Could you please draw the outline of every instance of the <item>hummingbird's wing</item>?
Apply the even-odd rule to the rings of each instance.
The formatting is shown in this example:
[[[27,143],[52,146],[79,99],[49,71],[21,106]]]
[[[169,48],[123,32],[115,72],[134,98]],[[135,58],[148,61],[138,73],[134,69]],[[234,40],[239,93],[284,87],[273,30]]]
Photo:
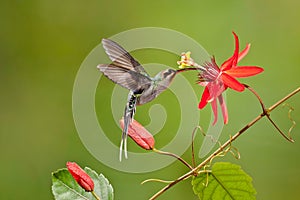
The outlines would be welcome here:
[[[118,66],[122,66],[135,71],[149,77],[149,76],[147,73],[138,61],[137,61],[123,48],[120,45],[113,41],[108,39],[102,39],[102,43],[105,50],[110,59],[114,62],[114,64]]]
[[[109,57],[113,62],[110,64],[101,64],[96,67],[107,77],[115,83],[120,85],[136,93],[140,93],[144,90],[150,87],[152,80],[140,64],[125,50],[119,45],[113,41],[108,39],[103,39],[102,41],[104,49]]]
[[[141,74],[131,69],[126,68],[125,66],[119,66],[114,64],[116,63],[113,63],[109,64],[101,64],[96,67],[107,77],[115,83],[120,85],[125,88],[132,91],[137,94],[139,94],[143,92],[143,91],[151,86],[151,82],[152,80],[148,77]]]

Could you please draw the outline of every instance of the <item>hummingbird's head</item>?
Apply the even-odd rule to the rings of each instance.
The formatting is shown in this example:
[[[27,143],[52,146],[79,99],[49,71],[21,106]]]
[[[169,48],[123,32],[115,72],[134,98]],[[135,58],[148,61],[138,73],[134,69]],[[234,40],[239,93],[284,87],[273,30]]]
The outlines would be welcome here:
[[[159,75],[161,80],[161,83],[159,84],[166,86],[164,87],[168,87],[170,83],[171,83],[175,76],[177,71],[172,69],[168,69],[161,71]]]
[[[162,88],[167,89],[174,78],[177,72],[176,70],[172,69],[168,69],[164,70],[157,74],[155,78],[153,78],[159,81],[157,82],[160,86]]]
[[[141,105],[153,100],[154,99],[161,93],[168,88],[170,84],[174,78],[177,72],[176,70],[171,69],[167,69],[160,72],[152,79],[152,83],[150,87],[149,87],[145,90],[143,92],[139,97],[138,100],[137,105]]]

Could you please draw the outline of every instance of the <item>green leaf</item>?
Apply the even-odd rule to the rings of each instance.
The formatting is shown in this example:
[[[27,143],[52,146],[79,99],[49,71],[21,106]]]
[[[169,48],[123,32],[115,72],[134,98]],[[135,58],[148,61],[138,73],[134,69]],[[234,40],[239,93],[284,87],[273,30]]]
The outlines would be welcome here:
[[[64,168],[52,173],[52,193],[53,193],[56,200],[95,200],[95,198],[90,192],[86,192],[73,178],[72,176],[67,169]],[[99,175],[94,171],[87,167],[83,168],[87,174],[93,179],[95,187],[94,188],[94,192],[99,196],[101,200],[113,200],[113,189],[108,180],[101,174]]]
[[[231,163],[223,162],[219,162],[214,164],[211,171],[206,173],[200,173],[197,177],[193,177],[192,184],[194,192],[201,200],[255,200],[256,192],[252,184],[252,178],[243,171],[240,166]]]
[[[91,168],[85,167],[84,169],[91,178],[93,179],[94,183],[94,191],[99,197],[100,195],[101,200],[113,200],[114,196],[113,195],[113,188],[111,184],[109,183],[108,178],[107,180],[103,174],[98,175],[95,171],[90,169]]]

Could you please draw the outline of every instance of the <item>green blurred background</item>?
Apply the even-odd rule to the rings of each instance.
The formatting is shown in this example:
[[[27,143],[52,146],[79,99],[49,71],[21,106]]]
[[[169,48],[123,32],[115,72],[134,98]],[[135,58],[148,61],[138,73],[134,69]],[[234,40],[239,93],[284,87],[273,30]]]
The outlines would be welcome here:
[[[251,42],[252,46],[250,53],[242,63],[262,66],[266,70],[262,75],[244,80],[258,91],[268,106],[294,89],[299,86],[300,64],[300,2],[292,0],[282,1],[232,1],[143,1],[71,1],[41,0],[37,1],[5,0],[0,2],[0,57],[1,75],[0,150],[1,154],[0,177],[0,199],[53,199],[51,192],[51,172],[63,167],[67,161],[76,161],[82,166],[88,166],[107,176],[115,189],[115,199],[147,199],[164,185],[159,183],[151,183],[140,185],[141,181],[150,178],[175,179],[187,170],[179,162],[161,170],[145,174],[132,174],[120,172],[103,165],[88,152],[81,142],[76,131],[72,116],[72,89],[77,71],[86,56],[102,39],[132,28],[149,26],[170,28],[188,35],[203,45],[209,53],[216,55],[218,63],[232,55],[233,49],[233,38],[231,33],[232,29],[240,36],[241,46],[245,46],[246,42]],[[229,156],[223,159],[240,164],[252,176],[258,199],[298,199],[300,195],[300,146],[299,125],[294,130],[295,144],[290,144],[283,139],[266,120],[262,120],[253,127],[235,143],[241,153],[242,158],[237,161]],[[258,104],[249,92],[239,93],[230,90],[227,95],[230,122],[223,131],[221,140],[223,141],[261,112]],[[197,199],[191,188],[190,179],[179,184],[163,195],[159,199]],[[157,58],[160,54],[154,52],[138,51],[134,55],[142,63],[159,61],[173,67],[178,57]],[[284,130],[288,130],[291,123],[287,117],[287,108],[280,108],[272,114],[274,118]],[[295,108],[294,119],[299,122],[300,95],[288,101]],[[166,104],[170,93],[166,92],[156,103]],[[169,116],[177,115],[176,109],[166,107]],[[168,141],[172,135],[165,134],[162,143]],[[195,86],[199,99],[203,89]],[[190,162],[190,150],[183,157]],[[209,107],[200,114],[209,116]],[[136,119],[147,122],[140,113]],[[107,81],[107,87],[111,89],[114,85]],[[119,136],[114,138],[114,142],[119,143]],[[97,104],[97,109],[101,111],[101,104]],[[142,109],[150,108],[151,104]],[[172,132],[172,127],[166,131]],[[112,122],[111,126],[117,126]]]

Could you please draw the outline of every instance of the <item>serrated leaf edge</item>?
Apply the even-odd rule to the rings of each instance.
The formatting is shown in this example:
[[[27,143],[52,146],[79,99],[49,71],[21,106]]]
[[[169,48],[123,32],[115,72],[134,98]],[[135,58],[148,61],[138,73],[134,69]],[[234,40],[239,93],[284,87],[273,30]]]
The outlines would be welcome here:
[[[82,197],[84,199],[89,200],[88,198],[79,193],[75,190],[72,188],[68,186],[57,177],[56,178],[55,173],[59,173],[60,171],[64,171],[68,169],[66,168],[62,168],[57,170],[53,172],[52,173],[52,186],[51,188],[53,196],[54,194],[55,200],[58,196],[56,195],[58,195],[54,190],[53,176],[54,177],[58,180],[58,182],[62,183],[63,186],[69,189],[74,192],[74,193],[80,197]]]
[[[108,179],[101,173],[99,174],[94,170],[88,167],[85,167],[84,170],[85,171],[89,174],[89,172],[93,173],[98,178],[97,182],[100,182],[102,178],[105,182],[106,187],[107,186],[106,188],[108,192],[108,199],[114,199],[114,192],[113,187],[110,183]],[[101,185],[100,187],[100,192],[101,190]],[[99,194],[97,194],[101,196],[103,195]]]

